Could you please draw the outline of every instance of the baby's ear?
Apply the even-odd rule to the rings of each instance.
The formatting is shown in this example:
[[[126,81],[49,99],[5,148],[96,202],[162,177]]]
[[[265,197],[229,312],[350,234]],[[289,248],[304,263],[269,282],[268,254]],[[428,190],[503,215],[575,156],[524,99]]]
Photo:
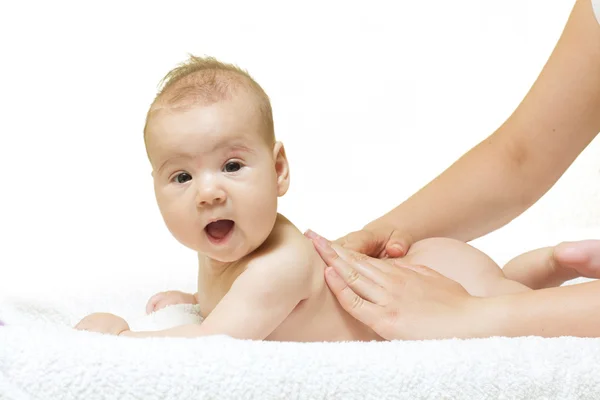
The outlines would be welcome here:
[[[287,191],[289,187],[290,183],[290,175],[289,166],[287,158],[283,144],[280,142],[276,142],[273,151],[273,157],[275,161],[275,167],[277,178],[278,196],[283,196]]]

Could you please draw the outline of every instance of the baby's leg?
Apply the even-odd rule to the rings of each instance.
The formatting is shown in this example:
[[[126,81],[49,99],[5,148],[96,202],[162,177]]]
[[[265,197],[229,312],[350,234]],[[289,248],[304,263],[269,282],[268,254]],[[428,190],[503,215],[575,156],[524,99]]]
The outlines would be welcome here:
[[[518,256],[505,265],[503,270],[506,277],[519,282],[533,289],[538,289],[559,286],[565,282],[579,277],[600,278],[600,240],[587,240],[576,242],[564,242],[554,247],[547,247],[531,251]]]
[[[407,255],[400,260],[409,264],[424,265],[461,284],[471,295],[485,297],[526,291],[530,289],[521,283],[507,279],[498,265],[486,254],[467,244],[453,239],[443,238],[429,238],[418,242],[412,245]]]

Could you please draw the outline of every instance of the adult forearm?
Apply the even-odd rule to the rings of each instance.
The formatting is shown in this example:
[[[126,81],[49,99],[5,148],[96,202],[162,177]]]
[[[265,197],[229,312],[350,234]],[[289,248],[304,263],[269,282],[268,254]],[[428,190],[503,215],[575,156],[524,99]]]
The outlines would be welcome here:
[[[513,337],[530,335],[548,337],[566,336],[589,337],[600,337],[600,319],[597,312],[600,307],[600,280],[587,283],[545,289],[498,297],[479,299],[480,305],[477,312],[473,314],[472,320],[477,324],[476,335],[481,337],[494,336],[504,336]],[[470,336],[467,332],[464,337]]]
[[[478,145],[428,185],[384,217],[386,223],[397,227],[417,240],[432,236],[445,236],[467,241],[479,237],[504,225],[519,215],[546,193],[597,134],[600,130],[600,29],[589,2],[578,0],[558,43],[542,72],[523,101],[502,127],[487,139]]]
[[[501,227],[519,215],[534,203],[548,190],[552,183],[541,179],[529,181],[529,175],[522,173],[526,165],[514,162],[508,146],[504,145],[498,132],[474,148],[421,190],[383,217],[389,223],[409,233],[414,241],[437,236],[449,237],[465,241],[469,241]]]

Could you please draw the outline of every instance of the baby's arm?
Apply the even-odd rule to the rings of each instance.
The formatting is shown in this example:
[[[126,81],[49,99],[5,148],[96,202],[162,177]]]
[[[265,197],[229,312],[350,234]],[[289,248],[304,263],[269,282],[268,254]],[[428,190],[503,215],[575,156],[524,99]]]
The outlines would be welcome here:
[[[129,329],[127,322],[120,317],[109,313],[93,313],[82,319],[75,327],[77,329],[109,334],[113,334],[117,335],[124,331]],[[170,305],[181,304],[198,304],[196,295],[177,291],[169,291],[167,292],[161,292],[151,297],[146,306],[146,313],[149,314]]]
[[[294,248],[285,246],[255,259],[236,280],[229,291],[201,324],[191,324],[160,331],[146,332],[123,331],[122,336],[142,337],[161,336],[193,337],[222,334],[236,338],[260,340],[264,339],[272,333],[291,313],[298,304],[309,296],[311,287],[312,263],[305,246]]]
[[[146,313],[149,314],[157,311],[165,307],[170,305],[183,304],[198,304],[197,293],[193,294],[179,291],[164,291],[166,292],[161,292],[154,295],[148,300],[146,307]]]

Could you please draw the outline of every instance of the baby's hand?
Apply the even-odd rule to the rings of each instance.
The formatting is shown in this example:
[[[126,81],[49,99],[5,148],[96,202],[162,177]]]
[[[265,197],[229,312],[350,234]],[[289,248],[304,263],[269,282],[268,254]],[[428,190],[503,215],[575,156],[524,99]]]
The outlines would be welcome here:
[[[186,293],[178,291],[168,291],[164,292],[161,292],[151,297],[147,304],[146,309],[146,313],[149,314],[170,305],[183,304],[197,304],[197,300],[193,294]]]
[[[118,335],[125,331],[130,330],[129,326],[124,319],[115,315],[108,313],[93,313],[82,319],[75,327],[75,329],[114,335]]]

